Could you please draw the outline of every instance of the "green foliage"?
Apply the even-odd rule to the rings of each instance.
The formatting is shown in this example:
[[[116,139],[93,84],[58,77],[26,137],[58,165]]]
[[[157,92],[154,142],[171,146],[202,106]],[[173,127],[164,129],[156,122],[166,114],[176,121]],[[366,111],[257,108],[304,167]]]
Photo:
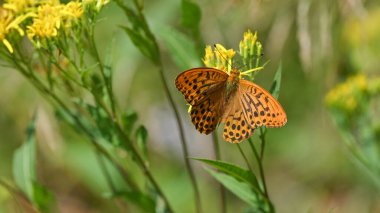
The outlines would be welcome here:
[[[35,127],[36,119],[36,114],[35,114],[27,129],[26,141],[15,151],[13,161],[13,173],[14,179],[17,185],[20,189],[26,196],[33,205],[34,205],[40,210],[44,212],[50,212],[53,205],[55,201],[54,195],[37,181],[36,168],[36,125]]]
[[[278,99],[280,91],[281,82],[282,68],[282,64],[281,62],[277,70],[272,83],[270,90],[269,90],[272,95],[277,99]]]
[[[199,27],[201,19],[201,10],[199,6],[197,4],[190,0],[182,0],[181,3],[181,9],[182,13],[181,22],[183,26],[189,29],[192,33],[194,38],[199,39],[200,35],[199,34]]]
[[[33,183],[36,179],[36,172],[35,174],[36,166],[36,159],[35,124],[36,116],[34,116],[27,129],[27,137],[23,145],[16,150],[14,154],[13,161],[13,175],[16,183],[21,190],[26,194],[29,199],[33,200]]]
[[[270,212],[269,204],[266,203],[260,195],[254,191],[248,183],[238,181],[238,180],[228,175],[221,173],[216,172],[209,169],[206,169],[208,172],[228,189],[238,197],[242,200],[244,201],[252,207],[255,212]]]
[[[175,28],[162,27],[159,33],[160,37],[161,37],[173,60],[176,64],[180,70],[184,70],[188,69],[192,67],[200,67],[200,58],[197,53],[196,48],[194,42],[185,35],[174,29]]]
[[[376,87],[378,80],[377,78],[370,79],[362,74],[358,74],[355,76],[350,77],[343,82],[339,84],[328,93],[326,97],[326,103],[335,122],[337,127],[343,138],[345,143],[351,154],[352,160],[358,164],[380,188],[380,183],[379,179],[380,175],[380,168],[378,164],[380,160],[380,155],[378,142],[380,139],[376,132],[376,127],[379,123],[376,117],[376,109],[371,107],[379,101],[378,96],[379,93],[372,89]]]
[[[259,189],[259,185],[256,178],[255,174],[248,170],[243,169],[235,165],[231,164],[221,161],[217,161],[206,159],[196,159],[194,160],[198,160],[207,164],[214,167],[216,169],[240,181],[248,183],[252,187],[257,190]]]
[[[121,7],[128,18],[131,26],[124,26],[122,27],[126,32],[133,43],[141,52],[144,56],[151,60],[156,65],[160,63],[160,56],[158,46],[154,37],[150,30],[142,12],[142,8],[137,4],[137,1],[134,1],[135,9],[129,6],[122,1],[118,0],[115,2]]]

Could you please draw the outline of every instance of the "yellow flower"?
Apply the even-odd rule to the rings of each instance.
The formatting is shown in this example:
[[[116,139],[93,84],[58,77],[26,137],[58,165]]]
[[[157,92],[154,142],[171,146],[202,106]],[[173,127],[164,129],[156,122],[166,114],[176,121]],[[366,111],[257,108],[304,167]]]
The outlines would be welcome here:
[[[246,58],[254,56],[255,52],[255,49],[260,50],[260,55],[261,53],[261,43],[257,41],[257,33],[256,31],[254,35],[249,29],[248,31],[244,33],[244,37],[243,40],[240,41],[239,46],[240,50],[240,54],[243,58],[247,59]]]
[[[205,49],[205,55],[203,60],[203,64],[204,63],[206,67],[215,67],[215,57],[213,52],[211,46],[207,45]]]
[[[329,92],[326,97],[326,104],[331,108],[337,109],[344,112],[352,113],[358,109],[360,103],[363,99],[368,93],[368,89],[369,81],[362,73],[357,75],[349,78],[344,82],[338,85]]]
[[[33,40],[35,37],[40,38],[49,38],[57,36],[61,21],[60,8],[59,6],[50,5],[48,4],[44,4],[46,5],[39,6],[38,9],[36,16],[33,20],[33,22],[31,26],[27,26],[27,32],[29,39]]]
[[[0,9],[0,40],[6,47],[10,53],[13,53],[13,48],[9,41],[6,38],[12,29],[16,30],[22,37],[24,34],[24,32],[19,25],[23,21],[29,16],[25,15],[16,17],[8,10],[1,8]]]
[[[82,16],[83,12],[82,4],[78,2],[69,2],[69,3],[63,6],[61,12],[62,15],[68,17],[74,18],[78,18]]]
[[[231,71],[232,58],[233,58],[236,52],[232,49],[228,49],[228,50],[223,46],[220,44],[216,44],[213,52],[211,46],[206,46],[205,51],[205,56],[203,60],[205,66],[210,67],[216,68],[224,71],[229,72]]]
[[[109,3],[111,1],[109,0],[84,0],[81,2],[86,5],[96,3],[95,8],[98,11],[105,5]]]
[[[66,30],[70,28],[73,21],[74,21],[82,16],[83,12],[82,4],[78,2],[70,2],[66,5],[62,4],[46,4],[39,6],[36,14],[31,25],[27,27],[27,33],[30,40],[45,38],[49,38],[56,37],[62,25],[64,30]]]
[[[33,5],[35,1],[33,0],[7,0],[6,3],[3,4],[3,8],[8,9],[16,13],[18,13],[23,12],[25,8],[27,8],[32,5]]]

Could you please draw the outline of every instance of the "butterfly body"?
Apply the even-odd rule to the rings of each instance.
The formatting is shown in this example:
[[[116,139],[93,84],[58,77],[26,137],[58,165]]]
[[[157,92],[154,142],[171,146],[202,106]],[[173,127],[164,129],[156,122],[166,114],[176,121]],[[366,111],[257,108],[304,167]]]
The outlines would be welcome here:
[[[233,69],[229,74],[223,71],[212,68],[195,68],[183,72],[176,78],[176,86],[184,95],[186,100],[192,107],[190,113],[192,122],[197,130],[202,133],[207,134],[211,133],[220,123],[224,123],[223,137],[226,141],[236,143],[249,138],[257,127],[263,126],[270,127],[279,127],[284,125],[287,120],[286,115],[282,107],[270,93],[252,82],[242,79],[240,73],[237,69]]]

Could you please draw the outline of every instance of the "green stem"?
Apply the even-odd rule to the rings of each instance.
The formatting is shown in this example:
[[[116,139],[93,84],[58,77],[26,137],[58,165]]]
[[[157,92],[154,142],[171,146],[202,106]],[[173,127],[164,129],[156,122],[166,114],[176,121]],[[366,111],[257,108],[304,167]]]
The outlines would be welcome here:
[[[265,136],[267,131],[265,130],[267,129],[263,130],[263,127],[261,127],[260,130],[260,134],[259,136],[261,140],[261,147],[260,156],[260,160],[263,161],[265,147],[266,141]]]
[[[134,157],[138,164],[142,168],[145,175],[153,186],[158,194],[160,195],[164,202],[169,212],[173,212],[168,200],[159,186],[157,182],[152,175],[148,166],[137,150],[134,145],[128,138],[128,137],[123,131],[120,124],[116,121],[115,122],[116,128],[119,134],[122,138],[124,140],[125,140],[129,147]]]
[[[100,67],[100,72],[104,82],[106,88],[107,94],[110,100],[111,109],[112,113],[112,118],[113,120],[117,119],[115,113],[116,115],[116,106],[114,96],[112,90],[112,85],[110,81],[110,79],[108,79],[105,73],[105,69],[98,50],[96,45],[94,33],[94,26],[92,26],[89,34],[90,44],[92,48],[91,48],[93,51],[93,56],[98,63],[99,69]]]
[[[262,181],[264,193],[265,197],[269,200],[270,200],[268,195],[266,183],[265,176],[263,168],[263,165],[258,153],[256,149],[253,144],[253,142],[251,138],[249,138],[249,144],[253,153],[258,164],[260,177]]]
[[[98,151],[108,159],[109,159],[119,172],[128,185],[134,190],[139,190],[137,184],[136,185],[132,179],[130,179],[131,175],[127,172],[121,164],[108,153],[109,152],[102,147],[96,139],[92,132],[86,128],[79,118],[79,117],[72,113],[69,109],[59,97],[54,93],[43,85],[40,81],[35,75],[31,74],[32,70],[29,66],[25,66],[30,70],[25,70],[23,66],[18,63],[16,58],[12,58],[15,66],[27,79],[29,79],[32,84],[45,96],[47,100],[52,102],[54,105],[56,104],[75,121],[76,125],[90,138],[90,140],[95,147],[97,151]]]
[[[117,192],[117,190],[112,180],[112,178],[109,173],[108,168],[107,170],[105,159],[104,161],[103,157],[99,151],[96,151],[96,154],[100,169],[102,170],[102,174],[103,173],[107,183],[109,186],[109,187],[113,194],[116,194]]]
[[[190,177],[194,193],[195,201],[197,212],[202,212],[200,196],[200,194],[194,172],[190,162],[189,154],[188,150],[185,136],[184,132],[184,128],[180,118],[180,114],[178,109],[174,102],[174,100],[170,92],[167,81],[165,77],[162,65],[160,65],[159,73],[161,78],[162,83],[163,81],[164,90],[169,101],[170,105],[174,112],[177,123],[179,130],[180,136],[180,140],[184,157],[185,165]]]
[[[212,135],[213,137],[213,147],[214,151],[215,159],[219,161],[220,159],[221,161],[221,155],[219,143],[217,133],[215,130]],[[223,185],[219,183],[220,193],[221,211],[221,213],[225,213],[227,212],[226,199],[226,193],[225,189]]]
[[[15,201],[17,205],[16,205],[19,211],[21,212],[28,211],[26,212],[36,213],[40,213],[40,211],[34,207],[34,206],[27,196],[19,190],[20,189],[15,188],[6,182],[4,180],[0,179],[0,186],[2,186],[8,191]],[[22,207],[23,205],[27,208],[26,210]],[[19,198],[20,200],[22,202],[19,202]]]
[[[248,169],[253,173],[253,170],[250,164],[248,159],[242,149],[240,145],[241,144],[236,144],[240,153],[242,156],[246,164]]]
[[[116,3],[125,11],[127,18],[131,20],[133,15],[133,21],[132,22],[133,28],[138,28],[143,31],[144,37],[148,38],[153,44],[152,51],[154,55],[157,54],[157,57],[153,58],[149,58],[153,63],[159,67],[159,74],[164,87],[165,94],[169,100],[170,105],[174,112],[178,127],[179,128],[180,140],[182,148],[185,165],[190,177],[194,193],[195,207],[196,205],[197,212],[201,212],[201,202],[200,195],[197,183],[193,169],[190,162],[188,150],[184,132],[184,128],[182,123],[180,119],[180,114],[178,109],[175,104],[170,92],[168,84],[165,78],[164,70],[160,56],[159,47],[156,40],[147,23],[141,7],[137,0],[133,0],[137,10],[136,13],[128,6],[121,0],[116,0]],[[140,20],[139,21],[138,26],[136,23],[136,19]]]
[[[100,168],[103,174],[110,189],[112,193],[112,195],[116,195],[118,192],[112,180],[112,178],[107,168],[106,162],[103,155],[98,151],[97,150],[95,151],[99,165]],[[121,201],[122,200],[117,199],[116,198],[115,203],[120,213],[121,212],[125,212],[126,210],[126,205],[125,207]]]

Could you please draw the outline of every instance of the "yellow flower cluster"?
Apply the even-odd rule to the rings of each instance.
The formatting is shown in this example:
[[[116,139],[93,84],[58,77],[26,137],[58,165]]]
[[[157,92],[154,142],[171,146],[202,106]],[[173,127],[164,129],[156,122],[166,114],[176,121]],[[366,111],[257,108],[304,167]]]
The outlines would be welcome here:
[[[216,44],[213,52],[211,46],[206,46],[205,51],[205,55],[203,61],[205,65],[205,66],[210,67],[216,68],[223,71],[230,72],[231,70],[232,59],[236,53],[233,49],[228,49],[228,50],[223,46],[220,44]]]
[[[355,112],[358,108],[361,102],[364,101],[368,93],[369,80],[363,74],[359,74],[349,78],[344,82],[338,85],[329,92],[326,97],[326,104],[330,107],[344,112],[351,113]]]
[[[232,66],[233,58],[236,53],[233,49],[227,49],[220,44],[216,44],[213,51],[212,46],[206,46],[205,51],[205,55],[203,59],[203,63],[208,67],[218,68],[216,69],[222,70],[228,73],[232,70]],[[262,47],[261,42],[257,41],[258,37],[256,31],[254,35],[249,29],[244,35],[243,40],[240,41],[239,46],[240,50],[239,54],[243,57],[244,61],[244,65],[248,65],[246,59],[251,59],[255,56],[261,56]],[[255,67],[251,60],[249,64],[251,66],[246,66],[251,69],[241,73],[242,75],[246,75],[249,73],[255,72],[263,69],[263,67],[259,67],[259,62],[257,59]]]
[[[80,18],[83,13],[83,9],[81,3],[77,2],[71,2],[67,4],[47,4],[39,6],[37,11],[33,19],[33,24],[27,27],[27,32],[29,39],[33,40],[43,38],[49,38],[54,37],[58,35],[58,31],[63,25],[63,30],[67,30],[70,29],[72,22]]]
[[[20,26],[21,22],[22,22],[28,17],[26,16],[20,16],[16,17],[12,12],[6,9],[2,8],[0,8],[0,40],[5,46],[8,50],[9,52],[13,53],[13,49],[11,43],[8,41],[7,36],[10,32],[14,30],[18,32],[20,36],[24,36],[24,32]]]
[[[241,41],[240,42],[239,47],[240,51],[240,55],[244,58],[246,58],[254,56],[255,54],[259,55],[261,55],[261,44],[258,40],[257,42],[257,33],[256,31],[254,35],[249,29],[248,31],[244,33],[244,39]],[[255,51],[255,50],[257,50],[256,54]]]
[[[66,4],[59,3],[59,0],[6,0],[4,4],[0,8],[0,40],[5,46],[10,53],[13,53],[12,40],[15,36],[13,31],[18,32],[19,36],[24,36],[26,30],[29,39],[34,42],[43,39],[50,39],[59,35],[60,32],[67,32],[72,28],[73,24],[77,23],[84,13],[85,7],[91,4],[98,10],[110,1],[108,0],[94,0],[72,1]],[[24,21],[31,18],[31,21]]]

